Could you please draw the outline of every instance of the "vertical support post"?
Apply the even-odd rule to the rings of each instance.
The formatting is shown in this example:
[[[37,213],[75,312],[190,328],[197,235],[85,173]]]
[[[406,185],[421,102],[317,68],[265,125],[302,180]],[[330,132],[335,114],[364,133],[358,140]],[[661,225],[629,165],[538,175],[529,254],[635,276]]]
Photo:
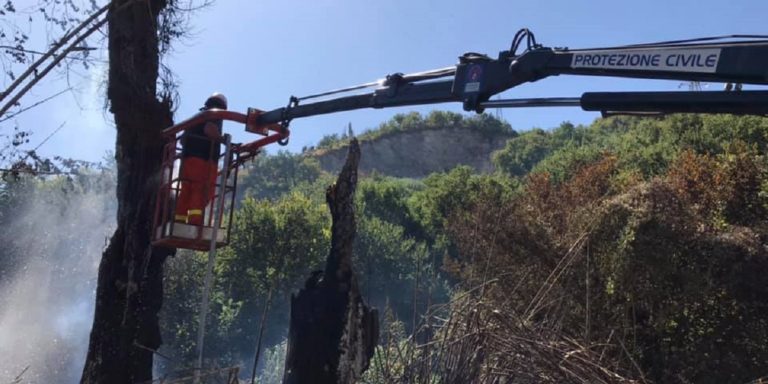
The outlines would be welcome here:
[[[217,238],[222,216],[226,191],[225,185],[229,171],[231,152],[231,137],[228,133],[224,135],[225,152],[223,159],[223,163],[219,177],[219,192],[215,204],[215,208],[210,211],[213,216],[213,226],[211,230],[211,239],[208,260],[206,270],[205,284],[202,297],[197,343],[198,357],[196,365],[195,379],[195,383],[199,382],[202,366],[206,320],[208,309],[213,276],[213,264],[216,256]]]

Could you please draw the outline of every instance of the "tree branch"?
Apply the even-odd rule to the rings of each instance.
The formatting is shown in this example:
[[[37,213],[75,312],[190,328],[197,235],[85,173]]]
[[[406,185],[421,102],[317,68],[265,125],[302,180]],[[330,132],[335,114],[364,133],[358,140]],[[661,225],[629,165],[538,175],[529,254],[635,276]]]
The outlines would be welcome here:
[[[27,107],[21,109],[4,117],[0,118],[0,123],[4,122],[17,116],[22,113],[42,104],[62,94],[71,90],[71,87],[63,90],[55,94],[38,101],[31,105]]]
[[[9,101],[4,104],[0,110],[0,118],[11,108],[35,85],[63,60],[70,53],[76,51],[82,51],[83,47],[79,45],[88,37],[105,25],[113,15],[127,8],[136,2],[145,1],[149,2],[152,0],[132,0],[119,5],[115,10],[83,32],[80,33],[85,27],[96,19],[112,6],[113,2],[111,1],[92,15],[73,30],[68,33],[58,42],[42,57],[31,66],[5,91],[0,94],[0,101],[4,100],[17,87],[23,82],[22,80],[34,73],[34,78],[24,87]],[[38,67],[43,64],[46,60],[54,55],[55,59],[41,71],[37,71]],[[78,33],[81,34],[60,53],[56,55],[57,51]]]
[[[70,39],[79,33],[95,20],[107,11],[111,4],[111,0],[109,3],[95,12],[71,31],[66,34],[58,41],[44,54],[23,73],[4,91],[0,95],[0,101],[4,100],[9,95],[30,76],[35,73],[38,68],[47,60],[51,57],[62,47],[68,43]],[[4,110],[0,115],[1,117],[7,109],[4,109]],[[61,56],[66,56],[67,51]],[[36,76],[36,78],[40,78],[42,76]],[[88,36],[91,32],[84,36]],[[82,41],[82,38],[77,40]],[[10,104],[11,105],[15,104],[15,102]]]
[[[0,49],[11,50],[20,52],[25,53],[41,55],[48,54],[45,52],[18,47],[5,45],[0,45]],[[96,48],[90,47],[79,47],[78,49],[74,49],[73,52],[82,51],[91,51],[96,50]],[[91,59],[75,57],[70,57],[70,59],[84,61],[92,60]]]
[[[65,58],[68,53],[77,48],[79,44],[94,32],[103,26],[109,19],[105,18],[93,24],[93,26],[84,32],[59,55],[30,81],[13,97],[0,108],[0,118],[14,105],[19,101],[21,97],[25,94],[42,79]]]

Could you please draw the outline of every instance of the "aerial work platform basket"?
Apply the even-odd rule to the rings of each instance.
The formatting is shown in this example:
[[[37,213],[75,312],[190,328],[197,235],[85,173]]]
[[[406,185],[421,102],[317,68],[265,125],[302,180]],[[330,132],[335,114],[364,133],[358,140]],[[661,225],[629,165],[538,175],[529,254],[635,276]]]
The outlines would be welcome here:
[[[287,139],[290,131],[278,124],[259,126],[255,122],[262,111],[252,108],[246,114],[218,109],[205,110],[190,118],[163,131],[166,141],[163,151],[153,224],[152,245],[204,251],[226,246],[229,242],[236,192],[238,172],[245,161],[258,155],[262,147],[275,142],[280,142]],[[209,155],[206,160],[198,160],[196,165],[184,155],[184,144],[182,139],[185,131],[208,122],[227,120],[244,123],[248,132],[266,136],[253,142],[245,144],[232,144],[230,136],[226,134],[217,139],[205,137],[205,141],[210,143]],[[194,207],[203,217],[193,222],[179,218],[179,206],[180,201],[189,199],[183,195],[194,191],[198,193],[197,200],[200,207]],[[201,170],[201,162],[208,164]],[[202,189],[202,198],[199,194]]]
[[[209,250],[213,239],[215,238],[217,248],[228,244],[233,212],[238,169],[240,164],[238,151],[234,151],[228,135],[219,140],[211,140],[211,153],[221,152],[216,161],[216,172],[210,172],[201,176],[203,181],[202,198],[205,204],[202,210],[202,222],[192,223],[177,219],[177,206],[185,193],[191,193],[192,181],[184,177],[190,173],[184,169],[192,164],[182,156],[181,134],[164,146],[160,181],[157,196],[154,226],[153,245],[199,250]]]

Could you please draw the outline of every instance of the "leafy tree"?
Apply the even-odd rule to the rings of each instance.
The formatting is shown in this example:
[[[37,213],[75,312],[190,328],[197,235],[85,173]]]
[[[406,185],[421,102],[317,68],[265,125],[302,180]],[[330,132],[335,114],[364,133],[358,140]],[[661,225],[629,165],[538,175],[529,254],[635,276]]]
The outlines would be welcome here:
[[[421,278],[422,289],[430,283],[428,278],[431,274],[429,269],[427,245],[410,237],[401,226],[363,214],[358,221],[358,231],[354,247],[355,264],[363,296],[369,305],[379,308],[391,307],[401,319],[409,319],[415,309],[421,313],[424,308],[414,308],[413,298],[416,280]]]
[[[489,196],[506,197],[513,193],[515,186],[515,182],[500,176],[490,175],[476,175],[471,167],[465,166],[459,166],[448,172],[432,174],[424,180],[425,188],[414,193],[408,200],[408,205],[412,215],[417,220],[429,237],[433,240],[439,239],[446,223],[450,220],[462,220],[461,215],[475,203]]]
[[[31,256],[28,249],[18,248],[16,240],[23,235],[29,235],[29,228],[19,230],[19,223],[27,226],[38,224],[25,219],[27,210],[37,207],[55,207],[59,209],[49,212],[52,218],[64,214],[65,209],[78,199],[87,196],[102,195],[111,192],[114,188],[114,169],[105,168],[89,170],[83,169],[78,174],[66,175],[57,175],[42,177],[27,173],[7,174],[0,181],[0,225],[4,230],[0,235],[0,244],[5,244],[0,251],[0,280],[7,281],[11,278],[22,260],[27,259]],[[76,231],[70,235],[72,244],[80,243]],[[58,224],[69,223],[71,218],[67,217]],[[75,245],[68,249],[78,249]],[[61,228],[57,233],[66,231]],[[77,214],[84,214],[84,212],[73,212]],[[33,232],[39,229],[35,228]]]
[[[594,159],[597,153],[611,153],[617,156],[620,170],[636,172],[646,177],[662,174],[682,150],[690,149],[698,153],[724,153],[733,142],[741,141],[753,145],[760,150],[768,147],[768,127],[765,118],[752,116],[702,115],[677,114],[658,118],[645,118],[630,116],[619,116],[596,120],[591,126],[574,126],[566,122],[551,131],[536,129],[524,133],[508,141],[505,148],[495,153],[493,159],[497,169],[511,176],[520,177],[532,171],[551,171],[558,181],[568,174],[562,172],[563,162]],[[553,163],[561,163],[558,167]]]
[[[164,287],[165,301],[160,314],[160,326],[164,343],[160,352],[171,359],[161,359],[155,362],[160,373],[169,374],[193,367],[197,357],[196,346],[198,312],[203,288],[201,282],[204,281],[207,261],[207,255],[184,250],[179,252],[167,262],[164,280]],[[210,337],[205,344],[210,345]]]
[[[363,217],[374,217],[396,225],[404,227],[411,236],[420,237],[419,233],[420,229],[409,211],[408,198],[417,191],[423,189],[423,184],[417,181],[392,178],[375,174],[370,177],[360,180],[357,190],[357,197],[358,207]]]
[[[236,213],[231,234],[230,246],[220,251],[215,268],[215,289],[212,295],[211,325],[206,344],[206,358],[214,359],[219,363],[237,363],[253,356],[261,315],[271,290],[273,298],[267,321],[265,345],[277,343],[286,336],[289,311],[290,294],[300,288],[309,274],[320,267],[329,248],[330,222],[324,206],[297,192],[293,192],[273,201],[246,198]],[[199,297],[198,286],[204,269],[205,256],[178,256],[171,265],[183,271],[168,283],[167,296],[173,306],[163,311],[164,336],[168,344],[167,353],[178,353],[176,360],[191,363],[194,359],[195,342],[191,337],[197,333],[196,317],[189,316],[195,312]]]
[[[316,159],[300,155],[292,154],[286,151],[279,151],[276,155],[257,156],[253,162],[244,169],[240,175],[239,190],[244,191],[244,196],[249,196],[258,199],[276,199],[294,189],[302,183],[313,183],[320,175],[322,171]]]
[[[539,128],[525,133],[508,141],[505,148],[495,153],[493,159],[494,163],[499,170],[513,176],[522,176],[530,172],[532,168],[552,152],[553,148],[552,141],[549,134]]]
[[[582,146],[568,145],[554,151],[547,157],[537,163],[530,172],[537,173],[546,173],[550,175],[553,181],[561,182],[566,180],[581,168],[593,163],[602,158],[605,154],[597,147],[592,145],[588,146]]]

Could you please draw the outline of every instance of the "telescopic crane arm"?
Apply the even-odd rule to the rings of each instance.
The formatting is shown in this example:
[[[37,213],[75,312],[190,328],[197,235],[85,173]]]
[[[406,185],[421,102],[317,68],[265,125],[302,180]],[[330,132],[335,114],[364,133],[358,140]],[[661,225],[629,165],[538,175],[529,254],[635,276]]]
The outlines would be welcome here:
[[[605,48],[570,50],[566,48],[550,48],[539,45],[530,31],[523,29],[517,33],[509,50],[500,52],[496,59],[481,54],[469,53],[460,57],[458,64],[454,67],[407,75],[393,74],[382,81],[301,98],[293,98],[288,106],[259,114],[255,119],[256,127],[277,123],[285,125],[292,119],[336,112],[367,108],[379,108],[450,102],[462,102],[464,110],[480,112],[490,107],[580,106],[585,110],[607,113],[664,113],[687,112],[709,113],[768,114],[768,91],[712,92],[619,92],[608,93],[588,92],[577,98],[551,98],[500,100],[489,101],[492,96],[519,85],[558,75],[580,75],[746,84],[768,84],[768,36],[741,35]],[[378,85],[372,92],[341,97],[303,104],[305,100],[357,90]],[[516,52],[524,40],[528,47],[520,55]]]
[[[169,138],[201,121],[223,119],[245,123],[247,131],[266,136],[251,143],[235,146],[242,162],[256,155],[261,147],[276,142],[285,145],[289,137],[288,125],[292,119],[351,110],[456,102],[462,103],[465,111],[481,112],[487,108],[539,107],[552,106],[579,106],[586,111],[599,111],[605,114],[656,114],[686,112],[699,113],[722,113],[768,115],[768,90],[741,90],[741,84],[768,85],[768,36],[737,35],[605,48],[584,49],[550,48],[539,45],[530,30],[522,29],[515,36],[509,50],[500,52],[497,58],[475,53],[463,54],[455,66],[411,74],[393,74],[379,81],[303,97],[291,97],[288,106],[265,112],[251,107],[246,114],[220,110],[208,110],[165,130],[164,134]],[[725,83],[736,84],[735,91],[677,92],[587,92],[578,97],[490,100],[492,96],[520,85],[559,75],[578,75]],[[526,48],[517,54],[524,42]]]

